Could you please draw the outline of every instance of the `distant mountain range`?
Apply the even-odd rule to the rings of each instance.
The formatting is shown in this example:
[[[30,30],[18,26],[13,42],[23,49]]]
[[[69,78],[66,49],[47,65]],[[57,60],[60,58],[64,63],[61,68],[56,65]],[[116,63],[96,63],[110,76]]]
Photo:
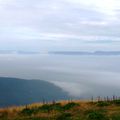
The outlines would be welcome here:
[[[42,54],[48,54],[63,55],[120,55],[120,51],[92,51],[94,52],[86,51],[51,51],[47,52],[33,51],[27,51],[17,50],[19,51],[15,50],[0,50],[0,54],[16,54],[27,55]]]
[[[92,52],[84,51],[52,51],[54,52],[49,52],[49,54],[63,55],[108,55],[106,56],[111,55],[120,55],[120,51],[96,51]]]
[[[0,107],[4,107],[14,105],[23,105],[32,103],[37,102],[42,102],[43,100],[47,101],[68,99],[69,97],[67,93],[62,90],[62,89],[55,85],[46,81],[38,80],[27,80],[14,78],[0,77]]]
[[[11,50],[0,50],[0,54],[40,54],[40,52],[34,51],[23,51]]]

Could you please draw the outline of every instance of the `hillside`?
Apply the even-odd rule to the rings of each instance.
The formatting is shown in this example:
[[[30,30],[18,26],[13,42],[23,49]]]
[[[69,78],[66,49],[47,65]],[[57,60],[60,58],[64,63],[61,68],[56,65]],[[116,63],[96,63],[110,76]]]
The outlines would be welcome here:
[[[64,99],[68,98],[68,97],[67,93],[62,90],[62,89],[55,85],[46,81],[38,80],[27,80],[14,78],[10,78],[0,77],[0,107],[3,107],[17,105],[22,105],[29,104],[35,102],[40,102],[44,100],[47,101],[57,100]]]
[[[27,106],[15,107],[4,109],[0,109],[0,120],[120,120],[120,100],[118,99],[119,100],[101,101],[63,101],[44,104],[32,104]]]

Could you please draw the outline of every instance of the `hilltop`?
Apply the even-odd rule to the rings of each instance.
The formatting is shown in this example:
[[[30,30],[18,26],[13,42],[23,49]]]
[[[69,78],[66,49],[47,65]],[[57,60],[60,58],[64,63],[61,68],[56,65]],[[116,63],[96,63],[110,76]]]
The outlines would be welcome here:
[[[118,98],[117,100],[99,101],[63,101],[57,102],[53,101],[52,103],[46,103],[40,104],[42,103],[33,104],[25,106],[17,107],[12,107],[4,109],[0,109],[0,120],[120,120],[120,101]]]

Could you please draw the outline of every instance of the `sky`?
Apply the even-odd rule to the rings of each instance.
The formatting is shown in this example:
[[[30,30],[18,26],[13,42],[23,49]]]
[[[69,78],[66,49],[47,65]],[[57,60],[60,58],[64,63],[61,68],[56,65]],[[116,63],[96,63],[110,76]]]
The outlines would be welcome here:
[[[119,22],[120,14],[120,1],[118,0],[62,0],[0,0],[0,50],[18,50],[37,51],[41,51],[45,52],[45,51],[68,50],[104,50],[102,49],[109,50],[120,50],[120,33],[119,35],[120,27],[120,20]]]
[[[37,51],[45,53],[51,51],[95,51],[99,50],[114,51],[120,51],[120,0],[0,0],[0,50],[8,50]],[[114,91],[119,91],[120,86],[119,82],[120,74],[119,64],[120,58],[119,56],[110,57],[96,56],[83,56],[55,56],[43,54],[31,56],[27,55],[19,56],[21,55],[9,55],[5,56],[0,54],[0,76],[16,77],[21,78],[39,79],[44,80],[53,81],[57,85],[70,92],[75,92],[72,94],[77,95],[82,94],[85,89],[85,93],[90,93],[94,92],[98,94],[105,93],[107,96],[109,92],[112,96]],[[111,86],[113,87],[111,90]]]

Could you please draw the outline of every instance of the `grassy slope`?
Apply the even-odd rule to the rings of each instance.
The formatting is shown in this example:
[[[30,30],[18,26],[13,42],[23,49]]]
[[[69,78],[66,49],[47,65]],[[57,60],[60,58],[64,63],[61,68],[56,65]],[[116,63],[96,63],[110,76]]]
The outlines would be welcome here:
[[[71,101],[73,102],[63,101],[59,102],[50,104],[43,104],[45,105],[39,104],[34,104],[26,106],[14,107],[4,109],[0,109],[0,120],[120,120],[120,100],[114,100],[110,101],[106,101],[93,102],[81,101]]]

